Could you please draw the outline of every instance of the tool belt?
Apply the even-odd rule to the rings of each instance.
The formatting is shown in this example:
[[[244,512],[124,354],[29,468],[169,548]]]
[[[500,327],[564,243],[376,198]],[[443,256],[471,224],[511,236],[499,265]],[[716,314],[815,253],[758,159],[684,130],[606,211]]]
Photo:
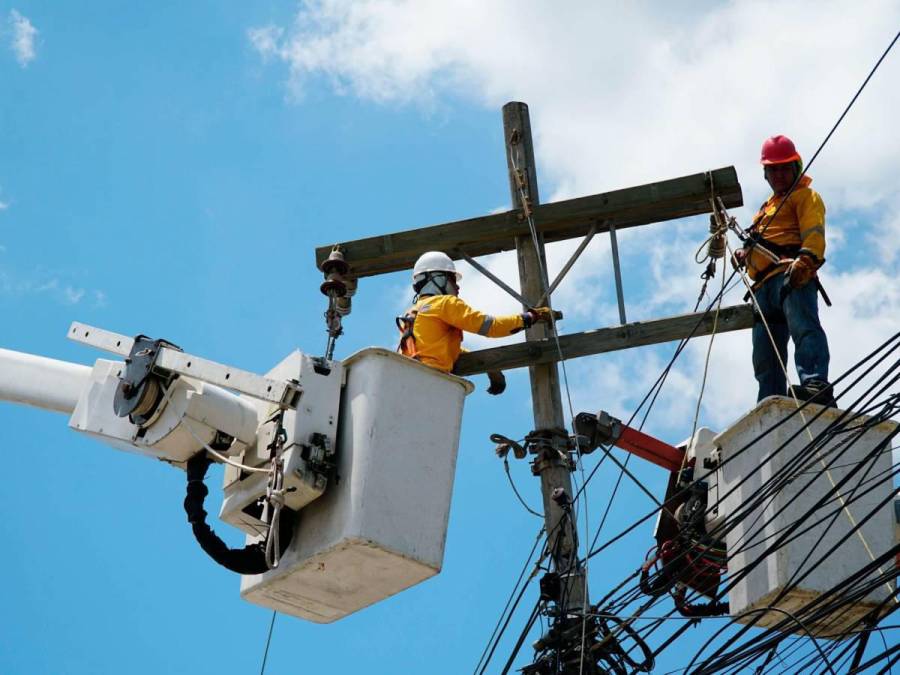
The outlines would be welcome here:
[[[797,257],[802,249],[801,245],[780,245],[766,240],[757,232],[751,232],[749,238],[752,243],[748,248],[759,245],[780,258],[788,258],[792,259]],[[749,301],[751,293],[756,291],[767,279],[767,277],[774,269],[787,263],[787,259],[779,262],[773,262],[768,266],[759,272],[758,276],[762,281],[755,283],[752,288],[744,295],[743,299],[745,302]],[[817,291],[821,294],[823,299],[827,306],[832,306],[832,303],[821,282],[816,275],[811,283],[815,283]]]

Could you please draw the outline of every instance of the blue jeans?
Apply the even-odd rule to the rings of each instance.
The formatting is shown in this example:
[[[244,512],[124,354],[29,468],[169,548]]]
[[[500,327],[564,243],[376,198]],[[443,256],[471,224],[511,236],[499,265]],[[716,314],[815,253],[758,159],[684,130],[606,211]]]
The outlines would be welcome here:
[[[766,281],[755,293],[757,302],[770,330],[782,362],[787,364],[787,348],[789,335],[794,343],[794,359],[801,385],[812,380],[827,382],[830,356],[826,337],[818,316],[818,298],[815,280],[798,289],[791,289],[785,294],[785,274],[778,274]],[[758,402],[769,395],[787,395],[787,382],[771,340],[762,322],[757,316],[752,331],[754,373],[759,385]]]

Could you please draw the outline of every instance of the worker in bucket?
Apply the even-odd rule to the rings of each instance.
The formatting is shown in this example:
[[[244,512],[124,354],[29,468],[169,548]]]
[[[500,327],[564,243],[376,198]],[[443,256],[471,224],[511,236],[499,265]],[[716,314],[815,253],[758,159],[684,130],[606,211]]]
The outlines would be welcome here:
[[[416,262],[413,271],[413,288],[416,294],[413,306],[401,317],[397,317],[397,325],[401,333],[399,352],[443,372],[451,372],[462,349],[463,330],[489,337],[503,337],[513,334],[538,322],[551,322],[551,309],[544,307],[532,308],[520,314],[493,316],[474,309],[458,297],[461,276],[450,257],[443,252],[431,251],[421,255]],[[488,393],[494,395],[502,393],[507,385],[502,371],[488,372],[490,383]]]
[[[826,405],[835,405],[832,388],[828,382],[829,348],[818,314],[818,290],[827,300],[816,273],[825,261],[825,206],[819,194],[810,188],[811,178],[802,174],[802,161],[792,141],[783,135],[768,138],[762,146],[761,157],[765,178],[773,193],[755,215],[743,248],[735,252],[735,266],[745,266],[753,282],[752,291],[755,297],[755,320],[752,331],[754,373],[759,385],[758,401],[770,395],[787,395],[787,379],[781,364],[787,364],[788,337],[794,341],[794,358],[801,385],[792,387],[792,394],[802,400],[811,400]]]

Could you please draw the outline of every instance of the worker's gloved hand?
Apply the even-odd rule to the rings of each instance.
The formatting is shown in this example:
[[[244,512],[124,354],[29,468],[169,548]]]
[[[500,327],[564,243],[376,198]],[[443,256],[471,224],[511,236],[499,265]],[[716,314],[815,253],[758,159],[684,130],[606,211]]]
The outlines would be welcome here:
[[[504,375],[501,371],[488,371],[487,374],[489,379],[490,385],[487,390],[487,393],[491,395],[498,395],[504,392],[506,388],[506,379]]]
[[[791,288],[798,289],[804,286],[814,278],[817,268],[815,263],[811,257],[805,254],[801,254],[789,265],[788,272],[789,284]]]
[[[734,270],[738,270],[743,269],[746,265],[747,259],[749,254],[749,250],[745,248],[742,248],[735,251],[731,257],[731,263]]]
[[[553,318],[553,310],[547,307],[537,307],[529,309],[528,313],[532,315],[533,318],[532,323],[536,323],[540,322],[547,323],[551,323]]]

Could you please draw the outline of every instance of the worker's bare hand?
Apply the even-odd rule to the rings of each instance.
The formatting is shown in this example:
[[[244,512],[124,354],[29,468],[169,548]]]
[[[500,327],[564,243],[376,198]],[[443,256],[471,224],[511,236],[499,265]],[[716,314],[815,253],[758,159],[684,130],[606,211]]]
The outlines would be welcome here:
[[[487,393],[491,395],[498,395],[504,392],[506,388],[506,379],[504,375],[501,371],[488,371],[487,374],[489,379],[490,385],[487,390]]]
[[[735,251],[734,252],[731,258],[731,263],[733,268],[737,270],[741,269],[745,267],[749,251],[744,248],[742,248]]]

